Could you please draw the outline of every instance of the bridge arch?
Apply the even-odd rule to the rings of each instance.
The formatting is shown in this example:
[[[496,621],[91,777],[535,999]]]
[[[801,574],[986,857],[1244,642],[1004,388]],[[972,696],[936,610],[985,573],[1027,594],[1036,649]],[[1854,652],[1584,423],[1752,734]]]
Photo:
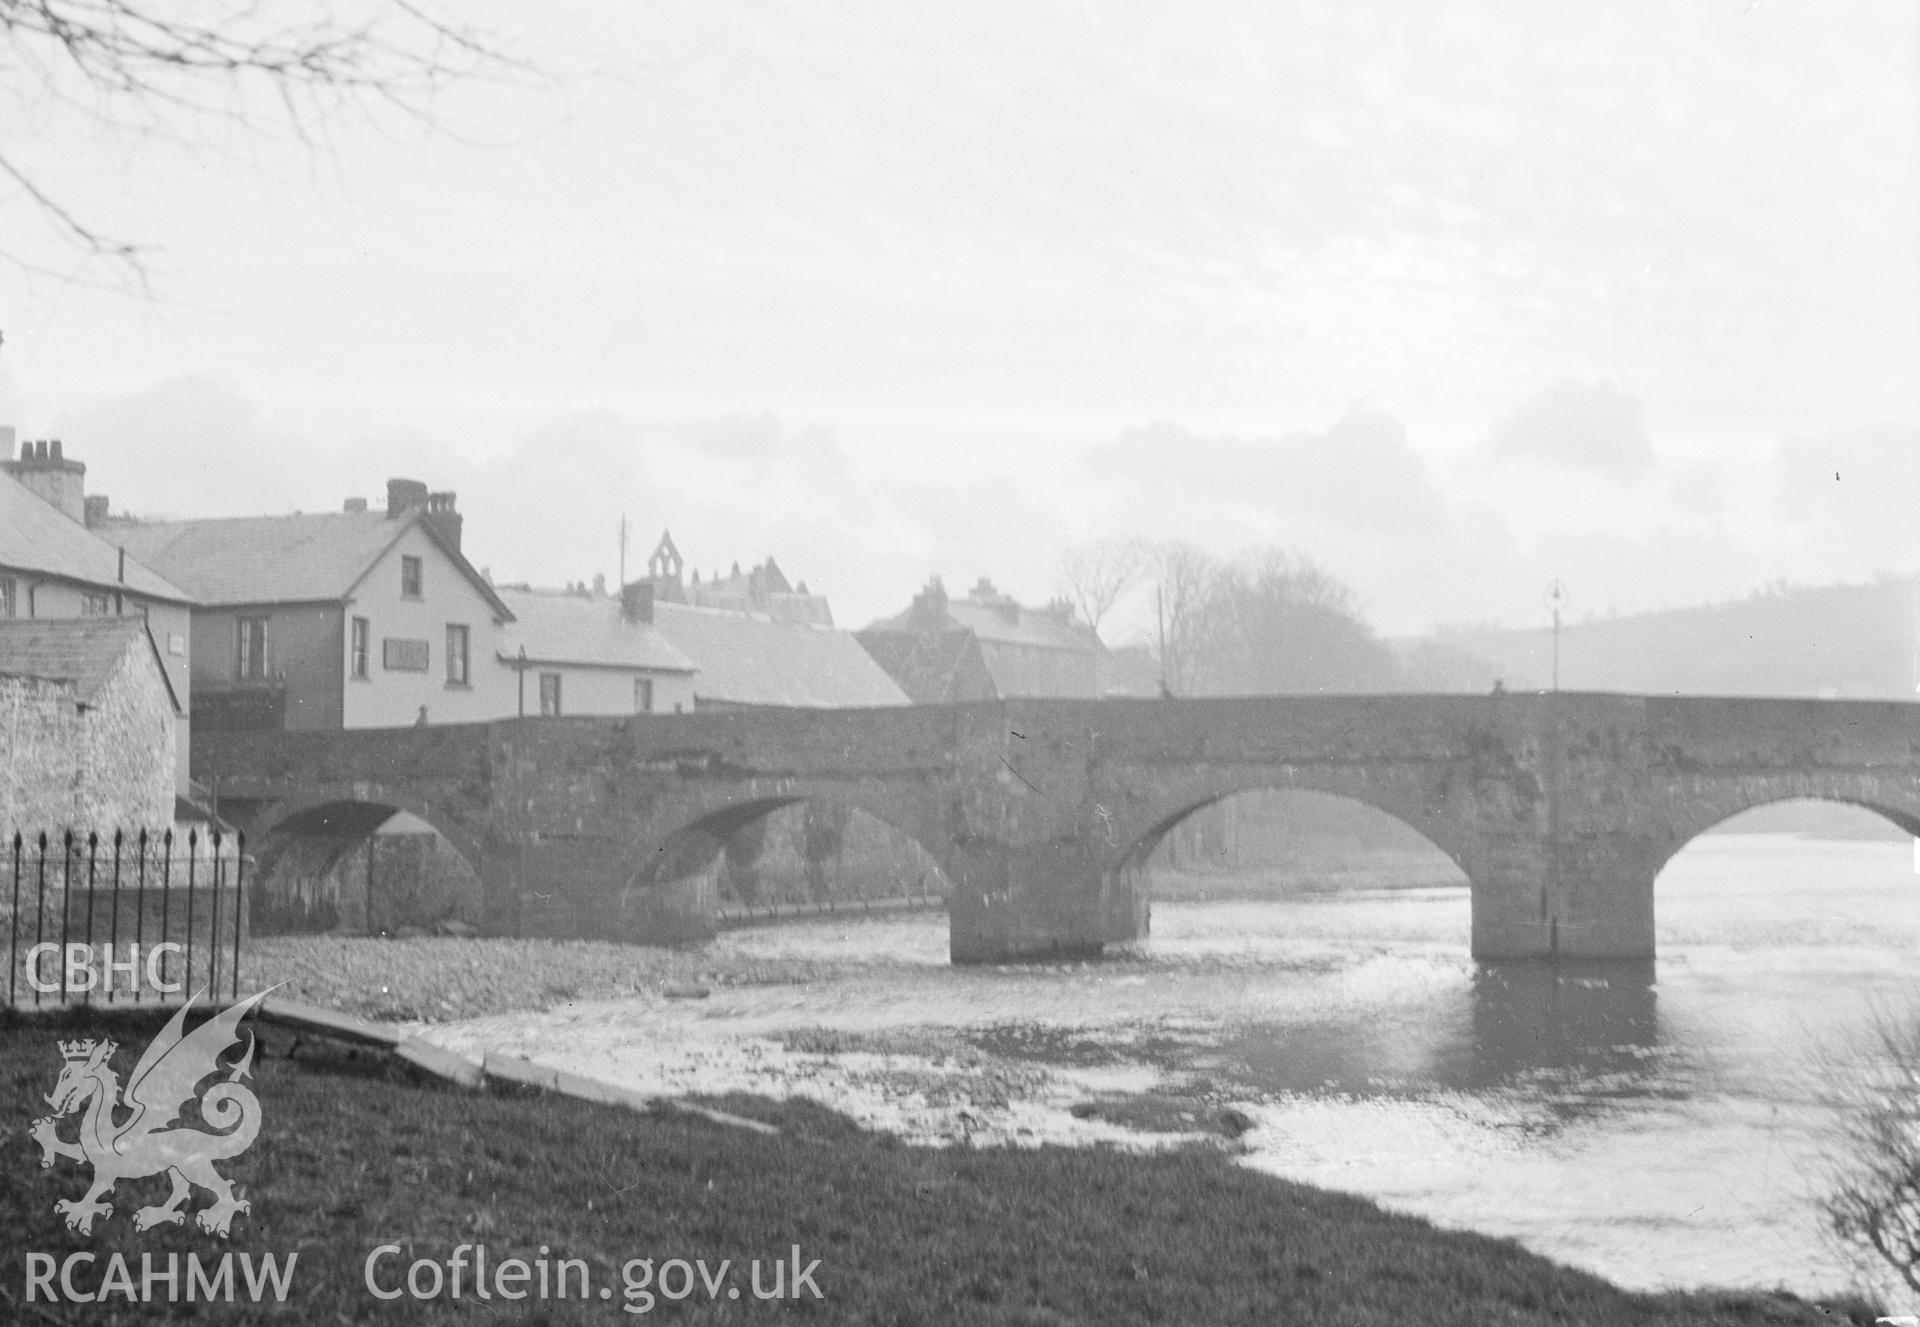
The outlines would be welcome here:
[[[1683,802],[1687,813],[1676,817],[1654,865],[1655,876],[1685,848],[1705,834],[1734,817],[1759,808],[1793,802],[1823,802],[1851,806],[1877,815],[1907,834],[1920,838],[1920,790],[1904,792],[1886,787],[1884,780],[1854,777],[1821,780],[1810,788],[1811,781],[1796,779],[1779,785],[1743,786]]]
[[[929,843],[912,807],[835,788],[800,786],[698,799],[652,817],[653,831],[635,850],[644,859],[629,872],[620,896],[623,924],[692,939],[719,922],[856,901],[946,896],[951,884],[951,870]],[[820,815],[781,825],[777,813],[801,806]],[[899,887],[870,890],[863,885],[881,874]],[[785,831],[777,844],[767,845],[763,835],[776,824]],[[852,893],[843,892],[849,871],[859,883]],[[760,854],[771,849],[774,860],[767,864]]]
[[[404,797],[319,793],[267,808],[251,834],[255,867],[256,926],[263,931],[342,928],[377,934],[403,926],[455,919],[478,928],[486,919],[486,858],[472,834],[429,804]],[[381,829],[402,814],[413,817],[449,848],[459,864],[454,870],[431,870],[428,862],[417,863],[403,883],[393,878],[395,863],[387,862],[386,888],[377,890],[373,859]],[[346,889],[337,872],[357,853],[368,854],[366,891]],[[438,878],[437,901],[420,896],[426,876]],[[402,903],[394,894],[396,884],[410,897]]]
[[[1113,853],[1109,869],[1116,872],[1141,869],[1149,855],[1177,825],[1203,809],[1239,795],[1264,793],[1313,793],[1357,802],[1410,828],[1442,853],[1471,878],[1469,844],[1460,838],[1450,817],[1432,812],[1428,790],[1409,781],[1396,784],[1337,771],[1268,770],[1264,771],[1203,772],[1177,778],[1116,816],[1097,804],[1094,813],[1106,822],[1096,828],[1117,851]]]

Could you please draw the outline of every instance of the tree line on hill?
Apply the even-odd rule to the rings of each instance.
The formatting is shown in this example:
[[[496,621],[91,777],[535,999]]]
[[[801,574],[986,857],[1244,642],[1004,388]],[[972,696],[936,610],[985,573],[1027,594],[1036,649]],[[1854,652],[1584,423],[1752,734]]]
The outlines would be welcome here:
[[[1552,683],[1554,638],[1546,627],[1459,626],[1417,638],[1385,640],[1367,623],[1354,591],[1302,554],[1264,546],[1225,559],[1186,542],[1112,539],[1069,549],[1060,562],[1065,592],[1095,631],[1125,593],[1145,587],[1155,596],[1156,630],[1148,644],[1171,695],[1186,696],[1386,691],[1476,693],[1501,685],[1516,690],[1543,689]],[[1560,643],[1560,685],[1573,690],[1856,698],[1912,698],[1920,679],[1920,584],[1912,577],[1884,574],[1867,584],[1811,587],[1775,583],[1735,602],[1582,620],[1566,625]]]
[[[1270,546],[1253,548],[1233,557],[1220,557],[1187,542],[1108,539],[1066,550],[1061,559],[1061,578],[1068,596],[1095,633],[1123,594],[1150,585],[1156,597],[1157,630],[1151,644],[1168,691],[1177,696],[1276,694],[1413,690],[1485,690],[1495,681],[1494,665],[1446,642],[1431,639],[1397,645],[1384,641],[1366,620],[1353,590],[1302,554]]]

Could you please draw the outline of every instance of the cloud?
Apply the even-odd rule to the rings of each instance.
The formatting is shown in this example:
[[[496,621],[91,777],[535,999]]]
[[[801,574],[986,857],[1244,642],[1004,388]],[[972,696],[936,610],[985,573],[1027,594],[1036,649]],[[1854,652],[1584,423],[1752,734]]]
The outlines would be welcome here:
[[[1356,409],[1323,432],[1296,432],[1273,438],[1198,435],[1178,425],[1164,422],[1128,431],[1113,441],[1087,450],[1084,466],[1096,475],[1143,484],[1153,490],[1253,504],[1283,515],[1310,515],[1356,531],[1438,530],[1445,525],[1448,511],[1425,462],[1409,445],[1405,428],[1397,418],[1380,410]]]
[[[1877,424],[1814,437],[1791,438],[1780,445],[1776,459],[1778,486],[1774,500],[1775,517],[1804,551],[1805,567],[1823,579],[1833,574],[1860,576],[1879,568],[1911,570],[1920,559],[1915,550],[1914,529],[1920,506],[1920,427],[1912,424]]]
[[[1639,401],[1610,382],[1586,383],[1565,379],[1531,398],[1493,429],[1486,448],[1493,457],[1541,460],[1575,469],[1593,471],[1629,483],[1649,472],[1655,463]]]
[[[1714,516],[1728,509],[1729,502],[1725,475],[1719,465],[1711,463],[1697,463],[1678,471],[1671,480],[1670,491],[1672,502],[1677,510],[1697,515]]]

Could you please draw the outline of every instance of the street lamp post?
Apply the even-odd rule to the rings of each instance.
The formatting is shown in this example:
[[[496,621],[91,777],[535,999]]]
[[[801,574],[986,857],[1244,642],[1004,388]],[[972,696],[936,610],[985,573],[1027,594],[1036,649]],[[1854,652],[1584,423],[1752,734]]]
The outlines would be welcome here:
[[[1563,611],[1570,598],[1562,580],[1556,577],[1547,588],[1545,602],[1552,614],[1552,690],[1556,692],[1560,689],[1560,639]]]

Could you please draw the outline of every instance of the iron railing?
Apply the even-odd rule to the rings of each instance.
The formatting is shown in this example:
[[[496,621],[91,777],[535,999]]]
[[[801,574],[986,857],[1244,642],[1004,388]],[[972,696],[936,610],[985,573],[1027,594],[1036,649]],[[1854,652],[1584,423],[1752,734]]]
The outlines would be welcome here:
[[[238,998],[243,945],[248,929],[248,866],[243,835],[193,831],[180,840],[172,831],[102,834],[67,830],[57,836],[14,834],[0,863],[0,895],[9,959],[5,993],[8,1007],[89,1001],[186,999],[203,987],[217,998],[224,982]]]

